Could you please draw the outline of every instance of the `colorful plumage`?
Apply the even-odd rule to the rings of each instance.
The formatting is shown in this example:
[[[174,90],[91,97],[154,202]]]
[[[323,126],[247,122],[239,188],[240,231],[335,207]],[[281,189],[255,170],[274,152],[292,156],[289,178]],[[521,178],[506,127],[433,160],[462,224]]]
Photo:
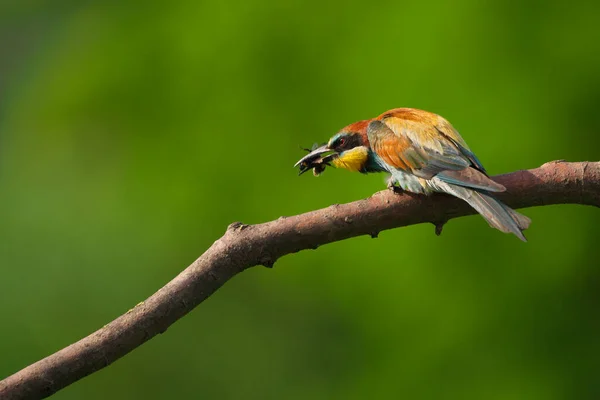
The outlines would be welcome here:
[[[373,119],[360,121],[347,126],[331,138],[327,144],[315,149],[296,164],[301,166],[301,173],[313,167],[320,172],[329,164],[333,166],[363,173],[378,172],[386,172],[391,175],[387,185],[393,189],[397,186],[406,191],[428,195],[434,192],[448,193],[469,203],[493,227],[503,232],[515,234],[519,239],[526,241],[522,231],[528,228],[530,219],[512,209],[493,197],[493,193],[505,191],[504,187],[488,177],[484,167],[459,134],[448,121],[438,115],[422,110],[407,108],[398,108],[389,111]]]

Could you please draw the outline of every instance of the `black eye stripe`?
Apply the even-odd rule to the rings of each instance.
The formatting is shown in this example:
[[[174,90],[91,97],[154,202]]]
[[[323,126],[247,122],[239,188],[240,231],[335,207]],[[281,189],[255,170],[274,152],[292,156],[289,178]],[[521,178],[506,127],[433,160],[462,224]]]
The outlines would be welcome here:
[[[334,147],[339,148],[350,149],[362,145],[362,140],[360,135],[358,134],[349,134],[351,135],[339,137],[334,143]]]

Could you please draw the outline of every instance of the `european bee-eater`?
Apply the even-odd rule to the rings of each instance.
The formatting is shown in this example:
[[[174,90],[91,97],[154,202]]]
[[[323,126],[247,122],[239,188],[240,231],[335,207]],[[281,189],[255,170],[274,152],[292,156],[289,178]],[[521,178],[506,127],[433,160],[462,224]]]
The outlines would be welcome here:
[[[459,134],[447,120],[436,114],[421,110],[408,108],[398,108],[386,112],[373,119],[359,121],[347,126],[331,138],[327,144],[314,149],[294,166],[300,166],[300,174],[312,168],[317,176],[328,165],[362,173],[381,172],[389,173],[388,187],[395,190],[397,185],[402,189],[409,192],[429,195],[433,192],[441,192],[450,194],[467,202],[493,227],[507,233],[512,233],[522,240],[527,241],[522,231],[528,228],[531,222],[529,218],[517,212],[493,197],[493,193],[505,191],[505,187],[489,178],[483,166]]]

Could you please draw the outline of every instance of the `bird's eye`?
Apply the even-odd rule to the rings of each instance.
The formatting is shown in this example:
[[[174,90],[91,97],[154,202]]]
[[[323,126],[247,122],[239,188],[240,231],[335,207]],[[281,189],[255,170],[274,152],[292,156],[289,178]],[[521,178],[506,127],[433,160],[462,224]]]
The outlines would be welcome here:
[[[346,139],[344,138],[340,138],[338,144],[340,146],[344,146],[346,142]]]

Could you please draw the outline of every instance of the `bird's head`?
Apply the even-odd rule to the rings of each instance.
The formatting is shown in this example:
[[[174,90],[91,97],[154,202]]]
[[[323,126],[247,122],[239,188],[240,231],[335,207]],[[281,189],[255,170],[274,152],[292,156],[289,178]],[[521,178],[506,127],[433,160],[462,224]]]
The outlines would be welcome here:
[[[366,165],[369,158],[370,149],[367,134],[367,127],[370,120],[365,120],[354,123],[344,128],[330,139],[328,143],[313,150],[294,165],[300,167],[300,174],[318,165],[326,164],[352,171],[364,171]]]

